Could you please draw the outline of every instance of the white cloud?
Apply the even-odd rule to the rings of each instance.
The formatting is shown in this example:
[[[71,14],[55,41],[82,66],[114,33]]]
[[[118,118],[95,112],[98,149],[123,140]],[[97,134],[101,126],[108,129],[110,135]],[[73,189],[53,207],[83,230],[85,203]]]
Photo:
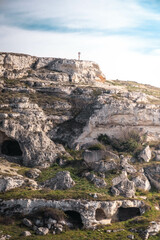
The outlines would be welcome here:
[[[47,1],[39,0],[30,0],[26,1],[22,0],[18,0],[12,1],[6,0],[6,4],[4,4],[6,11],[11,12],[16,12],[23,13],[22,17],[30,19],[34,21],[41,19],[52,19],[54,22],[56,17],[63,26],[74,28],[93,28],[104,29],[108,29],[112,30],[116,29],[136,27],[145,20],[160,20],[160,14],[154,13],[151,8],[150,10],[144,8],[140,5],[138,0],[86,0],[57,0],[45,0]]]
[[[22,18],[22,22],[25,21],[25,17],[36,23],[36,20],[42,20],[47,19],[61,21],[56,24],[62,24],[62,26],[73,28],[90,28],[102,30],[104,29],[121,31],[122,28],[135,28],[146,20],[151,20],[160,21],[160,14],[155,13],[150,9],[145,9],[140,5],[138,0],[80,0],[48,0],[44,1],[40,0],[16,0],[12,1],[8,0],[0,0],[0,7],[4,10],[0,17],[0,47],[1,51],[19,52],[39,56],[46,56],[66,58],[76,58],[79,50],[82,54],[82,59],[96,61],[100,66],[108,79],[132,80],[155,85],[160,87],[160,79],[159,60],[160,50],[159,39],[145,39],[141,33],[141,37],[117,35],[103,36],[100,34],[95,34],[61,33],[33,31],[26,30],[15,27],[13,19],[13,25],[9,27],[9,21],[8,17],[9,13],[19,13]]]

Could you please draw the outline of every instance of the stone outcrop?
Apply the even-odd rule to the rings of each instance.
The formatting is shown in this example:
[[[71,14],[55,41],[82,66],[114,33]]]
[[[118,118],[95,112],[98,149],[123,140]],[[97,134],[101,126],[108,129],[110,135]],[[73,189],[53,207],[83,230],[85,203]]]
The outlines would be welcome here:
[[[19,175],[15,176],[0,176],[0,192],[5,192],[12,189],[17,188],[24,186],[25,188],[25,186],[30,187],[33,189],[37,189],[38,187],[38,185],[36,181],[26,178],[22,177],[24,176]]]
[[[154,236],[158,234],[160,231],[160,222],[157,222],[153,221],[149,224],[151,225],[146,229],[144,239],[147,240],[150,236]]]
[[[144,169],[145,174],[149,180],[152,186],[153,186],[158,190],[160,190],[160,165],[158,164],[153,164],[149,166],[146,166]]]
[[[130,158],[129,158],[122,156],[121,155],[121,160],[120,165],[124,171],[126,171],[128,173],[132,174],[136,172],[137,172],[137,171],[134,166],[127,162],[130,161]]]
[[[62,172],[58,172],[55,177],[48,180],[44,183],[41,185],[44,187],[50,188],[54,190],[58,189],[65,190],[71,188],[75,185],[75,183],[72,178],[71,179],[70,172],[68,171],[60,171]]]
[[[17,188],[22,186],[24,183],[24,179],[16,176],[11,177],[7,176],[0,176],[0,192],[5,192],[11,189]]]
[[[126,132],[134,130],[138,132],[142,135],[146,135],[146,140],[160,140],[159,104],[151,104],[149,100],[152,96],[137,92],[130,92],[119,89],[115,86],[107,85],[106,81],[100,88],[95,88],[97,81],[103,81],[103,75],[96,64],[92,62],[51,58],[39,58],[21,54],[7,53],[0,53],[0,76],[2,77],[0,90],[5,99],[7,93],[11,98],[8,97],[6,102],[0,105],[0,132],[9,138],[18,141],[22,152],[21,163],[27,166],[39,166],[46,167],[54,163],[56,159],[63,152],[54,142],[60,142],[74,148],[79,149],[87,145],[97,141],[97,137],[101,134],[106,134],[110,137],[121,138]],[[86,161],[98,161],[108,156],[114,160],[114,156],[109,156],[108,153],[99,152],[97,156],[91,152],[84,154]],[[12,97],[16,93],[20,94],[20,98]],[[9,79],[10,83],[8,86],[5,79]],[[20,82],[14,84],[14,79]],[[151,158],[148,154],[147,161]],[[156,100],[155,96],[152,100]]]
[[[135,184],[136,189],[144,191],[148,191],[152,188],[151,187],[150,183],[147,178],[143,173],[139,173],[139,175],[133,178],[132,179],[132,180]]]
[[[49,229],[48,228],[40,227],[38,229],[37,227],[36,234],[39,235],[47,235],[49,233]]]
[[[160,191],[160,168],[158,163],[152,164],[152,160],[160,161],[160,149],[158,145],[160,138],[160,120],[159,116],[160,102],[159,97],[151,96],[152,91],[148,91],[147,86],[143,86],[142,92],[135,92],[131,90],[132,84],[106,80],[98,65],[93,62],[72,60],[56,58],[41,58],[23,54],[5,53],[0,53],[0,159],[14,163],[5,169],[5,164],[1,164],[0,175],[0,193],[17,188],[27,187],[31,191],[37,189],[32,195],[41,197],[41,199],[22,199],[0,200],[0,213],[13,215],[17,213],[29,214],[33,212],[38,208],[46,207],[60,209],[71,217],[76,216],[83,227],[95,229],[96,225],[109,224],[113,221],[125,221],[132,217],[139,216],[145,212],[145,206],[143,201],[135,200],[135,191],[149,191],[152,185]],[[66,196],[64,190],[72,188],[75,184],[69,171],[60,171],[51,178],[38,185],[34,179],[40,180],[46,172],[42,169],[51,166],[56,173],[58,169],[69,170],[68,166],[76,169],[75,173],[71,170],[75,178],[85,177],[98,188],[102,187],[107,189],[96,189],[92,184],[93,190],[84,193],[83,200],[66,199],[57,201],[43,199],[43,193],[49,192],[45,196],[50,197],[50,190],[62,190],[62,195]],[[53,218],[47,219],[38,218],[34,221],[26,218],[22,222],[32,231],[40,235],[61,233],[66,226],[72,229],[74,220],[60,223]],[[134,158],[128,156],[121,152],[121,148],[115,147],[124,143],[123,139],[128,143],[133,144],[133,150],[128,151]],[[146,232],[147,237],[159,231],[159,223],[154,223]],[[21,173],[27,176],[20,176],[18,171],[21,165],[33,168]],[[152,147],[146,146],[137,157],[134,147],[145,146],[149,143]],[[80,181],[77,181],[77,187],[68,191],[67,196],[74,197]],[[140,137],[136,139],[127,139],[131,132]],[[100,201],[106,199],[113,193],[115,201]],[[145,201],[147,197],[147,192],[144,196],[138,196]],[[157,147],[153,146],[149,141],[157,142]],[[97,201],[84,200],[86,196]],[[127,235],[130,240],[134,235]],[[143,166],[144,172],[138,169]],[[15,163],[20,165],[14,169]],[[131,200],[115,200],[126,198]],[[24,232],[23,237],[30,233]],[[156,94],[157,88],[152,94]],[[113,178],[111,174],[118,176]],[[20,188],[19,193],[23,195]]]
[[[111,190],[112,194],[116,196],[120,195],[128,198],[131,198],[135,196],[135,186],[134,182],[129,180],[127,177],[127,174],[124,170],[121,175],[117,177],[112,180],[112,185]]]
[[[110,159],[111,160],[102,161],[104,160],[93,163],[90,165],[91,169],[92,169],[97,172],[100,173],[105,173],[103,174],[107,173],[106,174],[111,171],[113,170],[117,170],[119,166],[114,160]]]
[[[1,147],[5,141],[17,141],[17,145],[19,144],[20,149],[17,154],[21,158],[21,163],[27,166],[38,166],[47,167],[56,160],[58,152],[60,154],[59,148],[55,145],[53,141],[46,135],[45,130],[45,125],[46,117],[41,109],[37,104],[30,103],[28,98],[24,97],[15,99],[11,106],[16,115],[7,114],[3,116],[0,116],[0,119],[2,119],[0,126],[0,131]],[[0,151],[6,155],[13,156],[17,153],[12,154],[2,150]],[[7,142],[5,148],[7,150]],[[18,153],[21,151],[21,154]]]
[[[107,186],[107,184],[104,179],[97,177],[96,175],[89,172],[88,172],[83,175],[97,187],[99,188],[103,188]]]
[[[138,157],[139,159],[145,162],[149,162],[151,160],[152,154],[151,150],[149,146],[148,146],[144,148],[140,153]]]
[[[89,165],[91,165],[95,162],[97,162],[101,160],[108,159],[112,159],[118,161],[119,161],[119,156],[115,154],[110,151],[102,150],[85,150],[83,153],[83,157],[85,162]]]
[[[39,176],[41,173],[42,172],[38,169],[34,168],[30,170],[25,173],[25,174],[28,178],[35,179],[38,177],[39,177]]]
[[[50,80],[64,82],[86,83],[91,82],[97,80],[102,81],[105,77],[96,63],[89,61],[81,61],[64,59],[54,58],[40,58],[27,55],[23,54],[5,53],[0,53],[0,77],[4,77],[9,79],[13,79],[26,77],[31,76],[37,77],[41,79],[47,78]],[[45,69],[45,72],[42,70]]]
[[[35,199],[12,199],[10,200],[1,200],[0,203],[0,213],[4,213],[8,214],[21,213],[28,214],[30,213],[34,210],[38,208],[43,208],[47,207],[52,208],[57,208],[63,210],[64,212],[68,211],[72,211],[80,214],[82,222],[84,228],[91,228],[102,223],[101,220],[107,220],[111,219],[115,220],[115,216],[120,208],[125,209],[129,209],[128,211],[133,208],[133,209],[137,208],[141,214],[145,212],[145,205],[143,201],[135,200],[127,200],[105,201],[98,201],[72,200],[74,199],[67,200],[63,200],[57,201],[53,200]]]

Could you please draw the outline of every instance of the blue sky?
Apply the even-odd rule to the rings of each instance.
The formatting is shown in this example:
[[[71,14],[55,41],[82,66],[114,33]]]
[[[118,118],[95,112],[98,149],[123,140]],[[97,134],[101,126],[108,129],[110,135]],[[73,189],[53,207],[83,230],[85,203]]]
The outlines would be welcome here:
[[[29,54],[39,56],[46,56],[68,58],[77,58],[77,52],[81,52],[82,59],[87,60],[92,60],[98,63],[105,74],[107,79],[112,79],[131,80],[153,85],[160,87],[160,0],[65,0],[30,0],[26,1],[22,0],[0,0],[0,51],[28,53]]]

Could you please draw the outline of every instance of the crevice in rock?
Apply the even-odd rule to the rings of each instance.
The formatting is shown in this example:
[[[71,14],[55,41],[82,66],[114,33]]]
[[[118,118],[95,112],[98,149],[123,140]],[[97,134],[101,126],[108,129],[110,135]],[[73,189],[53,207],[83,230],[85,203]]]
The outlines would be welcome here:
[[[65,211],[65,213],[67,216],[68,222],[72,223],[74,228],[77,229],[77,228],[80,229],[84,226],[83,225],[80,213],[76,211]]]
[[[106,217],[106,216],[103,210],[104,209],[99,208],[97,209],[96,210],[95,215],[95,219],[98,221],[100,221],[107,218]]]
[[[140,210],[139,208],[133,207],[126,208],[120,207],[118,210],[117,216],[117,220],[120,221],[125,221],[129,219],[133,218],[137,216],[140,216],[141,215]]]

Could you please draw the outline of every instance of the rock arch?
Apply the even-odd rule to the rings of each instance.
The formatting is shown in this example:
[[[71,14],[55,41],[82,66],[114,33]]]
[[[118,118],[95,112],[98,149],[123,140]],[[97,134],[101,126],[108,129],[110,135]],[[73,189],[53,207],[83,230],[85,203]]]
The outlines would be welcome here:
[[[65,215],[66,214],[68,218],[67,217],[68,223],[69,221],[72,225],[73,223],[73,228],[74,228],[78,229],[77,228],[81,229],[83,226],[83,224],[81,216],[79,212],[71,210],[67,211],[65,211]]]
[[[106,215],[102,208],[97,208],[95,212],[95,219],[98,221],[102,221],[100,220],[106,219]]]

